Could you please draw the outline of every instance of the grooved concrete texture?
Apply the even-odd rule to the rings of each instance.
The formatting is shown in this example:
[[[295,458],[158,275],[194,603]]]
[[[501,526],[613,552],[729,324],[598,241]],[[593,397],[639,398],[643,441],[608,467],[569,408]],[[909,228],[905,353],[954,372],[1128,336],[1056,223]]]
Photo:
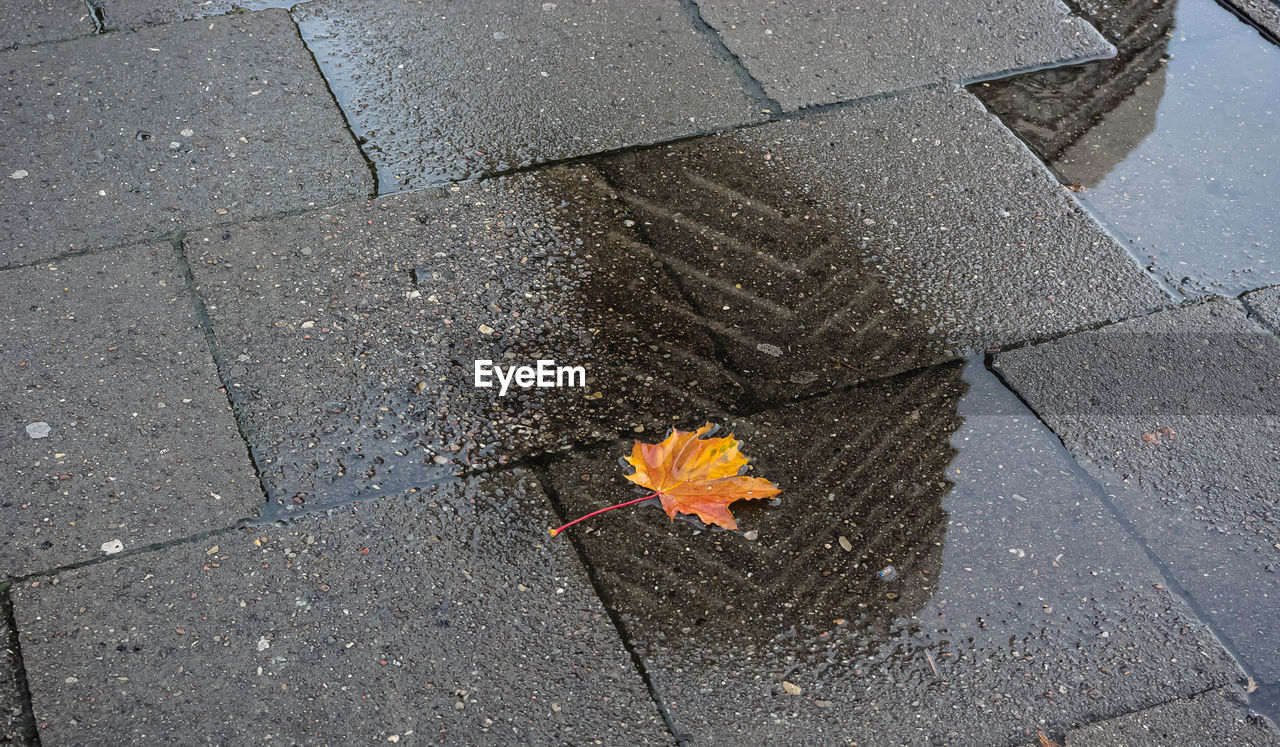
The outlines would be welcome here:
[[[12,0],[0,4],[0,46],[5,48],[20,45],[29,45],[90,35],[95,32],[95,23],[83,0]]]
[[[26,745],[22,700],[18,678],[17,662],[10,642],[12,631],[8,624],[7,616],[0,610],[0,744],[11,745]]]
[[[0,358],[8,362],[0,371],[0,494],[0,576],[21,575],[100,557],[117,542],[126,550],[224,527],[259,511],[261,491],[235,426],[182,277],[175,270],[171,246],[161,244],[67,259],[56,264],[0,271]]]
[[[1055,438],[979,363],[963,371],[957,363],[916,371],[747,417],[715,416],[754,459],[751,474],[772,479],[783,489],[777,505],[745,500],[732,507],[741,531],[705,531],[699,523],[670,520],[647,503],[603,514],[569,530],[584,552],[679,734],[707,744],[1015,744],[1033,742],[1038,729],[1050,733],[1238,680],[1238,670],[1204,625],[1170,590],[1135,542],[1072,465]],[[631,447],[620,443],[551,466],[549,483],[568,516],[581,515],[634,494],[614,461]]]
[[[924,365],[995,344],[1065,331],[1160,304],[1165,297],[991,118],[962,90],[931,90],[858,105],[820,120],[779,123],[580,165],[343,206],[288,219],[189,233],[189,257],[229,368],[232,395],[248,418],[260,466],[277,505],[295,508],[402,489],[458,464],[483,467],[515,457],[635,432],[655,432],[710,408],[775,403]],[[475,360],[530,366],[540,358],[588,368],[585,389],[478,389],[473,386]],[[888,129],[895,120],[917,123],[905,133]]]
[[[1218,688],[1189,698],[1172,701],[1145,710],[1071,730],[1067,735],[1065,747],[1161,747],[1169,745],[1280,745],[1280,733],[1266,720],[1249,713],[1242,687]]]
[[[272,741],[334,744],[471,742],[669,744],[661,718],[570,546],[546,535],[557,520],[535,481],[506,473],[313,515],[287,526],[268,525],[64,573],[13,589],[14,605],[44,743],[91,743],[110,733],[112,741],[150,743],[199,739],[221,744]]]
[[[925,4],[905,1],[812,3],[805,0],[696,0],[701,13],[773,99],[789,110],[944,81],[962,82],[1108,54],[1114,50],[1085,20],[1070,16],[1058,0],[937,0]]]
[[[0,126],[14,135],[0,152],[0,201],[9,207],[0,218],[0,265],[28,262],[69,252],[123,244],[139,237],[216,222],[254,217],[368,195],[372,178],[286,12],[268,11],[63,42],[0,54],[0,69],[7,71],[0,93]]]
[[[680,137],[763,119],[759,104],[744,89],[747,79],[720,53],[679,0],[608,0],[550,3],[479,0],[462,4],[441,0],[326,0],[295,9],[303,34],[379,172],[382,192],[394,191],[539,162]],[[425,59],[414,52],[432,50]]]
[[[1280,535],[1275,486],[1280,480],[1280,405],[1274,390],[1280,378],[1280,340],[1244,315],[1238,302],[1219,299],[1154,315],[998,356],[998,369],[1056,431],[1172,575],[1197,602],[1204,618],[1231,643],[1252,675],[1265,685],[1280,679]]]

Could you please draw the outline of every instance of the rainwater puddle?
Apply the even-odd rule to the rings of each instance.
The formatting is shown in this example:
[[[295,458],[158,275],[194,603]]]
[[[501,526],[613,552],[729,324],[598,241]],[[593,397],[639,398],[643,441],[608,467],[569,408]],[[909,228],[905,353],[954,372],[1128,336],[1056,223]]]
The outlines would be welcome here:
[[[702,738],[759,741],[782,738],[791,719],[859,741],[886,735],[856,730],[894,711],[912,715],[910,727],[892,737],[1011,743],[1167,700],[1171,693],[1195,693],[1236,677],[1233,664],[1178,598],[1075,466],[1059,442],[977,359],[912,372],[728,422],[754,461],[752,474],[772,479],[783,488],[780,505],[741,504],[733,510],[742,531],[707,533],[646,506],[606,513],[573,530],[679,729]],[[626,497],[615,463],[621,445],[557,465],[549,481],[567,514],[576,515]],[[761,718],[724,720],[723,713],[758,713]]]
[[[1220,292],[1230,294],[1280,282],[1280,214],[1274,206],[1280,178],[1280,49],[1212,0],[1132,1],[1078,0],[1071,4],[1119,48],[1115,59],[970,86],[976,95],[1032,148],[1133,253],[1143,266],[1184,293]]]

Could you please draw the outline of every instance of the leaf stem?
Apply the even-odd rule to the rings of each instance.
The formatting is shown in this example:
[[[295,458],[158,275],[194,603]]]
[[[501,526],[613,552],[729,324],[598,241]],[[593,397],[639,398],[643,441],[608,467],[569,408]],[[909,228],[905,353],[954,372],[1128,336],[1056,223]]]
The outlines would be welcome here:
[[[636,499],[606,507],[585,515],[558,528],[549,530],[552,537],[556,536],[564,530],[578,523],[602,513],[615,509],[635,504],[657,496],[658,492],[654,492]]]

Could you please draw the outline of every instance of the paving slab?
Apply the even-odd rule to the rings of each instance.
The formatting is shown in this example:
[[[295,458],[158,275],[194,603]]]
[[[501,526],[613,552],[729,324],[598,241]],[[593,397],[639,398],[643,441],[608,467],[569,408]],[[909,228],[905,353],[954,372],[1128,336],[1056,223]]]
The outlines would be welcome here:
[[[98,0],[97,5],[102,9],[104,27],[111,30],[134,29],[147,25],[171,23],[198,19],[238,12],[263,10],[273,8],[287,9],[298,3],[287,0]]]
[[[1231,645],[1260,685],[1280,682],[1280,655],[1274,643],[1280,636],[1280,530],[1274,486],[1280,477],[1280,404],[1273,392],[1280,375],[1280,340],[1247,317],[1238,302],[1221,298],[998,356],[998,369],[1055,431],[1097,481],[1176,582],[1190,594],[1205,617]]]
[[[1273,331],[1280,332],[1280,286],[1265,289],[1244,295],[1242,299],[1248,311],[1259,319]]]
[[[1237,686],[1218,689],[1070,731],[1066,739],[1066,747],[1125,747],[1208,744],[1280,745],[1280,734],[1270,722],[1250,713],[1243,689]]]
[[[175,269],[171,246],[163,244],[66,259],[57,263],[0,272],[0,356],[6,363],[0,376],[0,493],[0,577],[23,575],[225,527],[257,513],[262,503],[261,490],[235,425],[184,282]]]
[[[286,743],[444,743],[471,742],[670,744],[660,716],[572,548],[547,537],[555,516],[534,480],[509,474],[431,487],[287,524],[261,526],[116,562],[103,563],[16,586],[12,595],[43,742],[85,744],[110,733],[114,741],[241,743],[269,738]]]
[[[1244,16],[1275,38],[1280,38],[1280,4],[1272,0],[1228,0],[1229,4]]]
[[[0,265],[24,263],[205,224],[255,217],[369,195],[373,180],[288,14],[281,10],[224,17],[197,24],[178,24],[46,45],[0,54],[0,69],[7,71],[0,97],[0,122],[12,136],[0,152],[0,201],[9,206],[0,222],[5,234]]]
[[[944,81],[961,82],[1108,55],[1115,50],[1086,21],[1068,14],[1065,6],[1055,0],[1010,3],[1004,0],[949,0],[920,4],[899,1],[866,3],[841,1],[821,4],[783,0],[696,0],[700,13],[771,96],[787,111]]]
[[[231,392],[245,416],[268,488],[287,509],[329,504],[378,490],[393,490],[456,466],[481,467],[578,442],[663,428],[712,406],[731,409],[783,401],[898,372],[996,344],[1060,332],[1160,305],[1166,298],[974,101],[961,91],[930,91],[858,105],[820,120],[780,123],[581,165],[342,206],[296,217],[190,233],[186,247],[231,377]],[[586,389],[476,389],[474,361],[484,359],[508,366],[546,359],[587,368]],[[887,137],[896,120],[920,123],[912,132]]]
[[[86,4],[77,0],[25,0],[18,2],[6,2],[0,5],[0,48],[30,45],[91,35],[96,32],[96,24]]]
[[[1280,99],[1280,49],[1214,0],[1178,0],[1174,3],[1084,1],[1079,4],[1090,17],[1100,19],[1120,49],[1118,58],[1071,71],[1047,71],[973,88],[1012,129],[1025,139],[1095,215],[1151,272],[1185,295],[1237,295],[1242,291],[1280,283],[1280,232],[1272,202],[1280,177],[1272,165],[1280,160],[1280,138],[1274,102]]]
[[[379,173],[380,190],[390,192],[545,161],[676,138],[764,119],[761,103],[747,92],[751,82],[717,50],[679,0],[607,0],[591,3],[513,3],[491,0],[459,4],[441,0],[324,0],[294,9],[303,35]]]
[[[1209,631],[1170,589],[1138,545],[1077,471],[1053,435],[978,363],[926,369],[743,418],[717,417],[755,459],[751,474],[772,479],[783,489],[776,506],[754,501],[734,508],[740,531],[707,531],[697,522],[675,521],[648,504],[602,514],[568,531],[594,568],[607,602],[619,616],[679,736],[709,743],[938,743],[1026,744],[1040,731],[1052,733],[1239,680],[1237,668]],[[551,466],[549,484],[569,517],[624,499],[631,491],[615,460],[631,446],[622,443]]]
[[[23,705],[19,682],[18,663],[15,656],[13,642],[13,631],[9,626],[6,614],[0,614],[0,744],[27,745],[27,732],[28,727],[23,715]],[[0,586],[1,594],[4,586]]]

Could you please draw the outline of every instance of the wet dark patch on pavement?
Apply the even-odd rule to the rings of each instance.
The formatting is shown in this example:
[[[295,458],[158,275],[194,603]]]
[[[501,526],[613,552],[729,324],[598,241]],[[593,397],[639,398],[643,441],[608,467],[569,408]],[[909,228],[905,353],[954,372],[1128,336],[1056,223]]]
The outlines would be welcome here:
[[[998,356],[996,363],[1002,375],[1060,436],[1176,583],[1180,584],[1260,685],[1280,683],[1280,660],[1274,642],[1280,635],[1280,555],[1274,486],[1280,478],[1280,405],[1273,392],[1280,375],[1280,340],[1247,318],[1237,302],[1218,300],[1174,310]]]
[[[1280,152],[1277,107],[1280,96],[1280,49],[1212,0],[1177,0],[1155,3],[1144,0],[1078,0],[1073,5],[1119,47],[1118,58],[974,86],[970,89],[1031,146],[1078,196],[1153,273],[1187,294],[1234,293],[1280,282],[1280,233],[1273,198],[1280,186]]]
[[[606,513],[570,530],[591,563],[681,736],[711,743],[783,741],[801,725],[808,740],[845,741],[1026,743],[1041,730],[1052,733],[1236,681],[1235,663],[1164,581],[1088,483],[1079,479],[1058,440],[977,362],[915,372],[726,422],[755,459],[753,473],[776,480],[783,489],[779,506],[745,505],[735,509],[741,531],[710,533],[643,506]],[[567,513],[575,515],[624,499],[629,489],[614,461],[626,444],[552,464],[548,480]]]
[[[116,741],[183,742],[193,733],[218,743],[257,741],[267,735],[284,743],[424,743],[491,739],[499,742],[669,744],[665,728],[571,548],[548,537],[545,529],[557,520],[535,480],[509,472],[304,517],[281,526],[265,525],[201,543],[175,546],[123,563],[109,562],[15,585],[12,594],[42,738],[55,743],[93,743],[106,733]],[[95,704],[105,688],[121,707],[105,709]]]
[[[110,31],[134,28],[146,25],[163,24],[192,20],[248,10],[255,11],[269,9],[287,9],[297,4],[298,0],[91,0],[100,8],[103,26]]]
[[[707,36],[697,30],[679,0],[653,0],[593,3],[417,2],[370,0],[325,0],[297,6],[294,13],[307,43],[378,172],[380,188],[389,193],[605,150],[663,141],[765,119],[736,65],[721,57]],[[433,50],[425,59],[416,51]]]

